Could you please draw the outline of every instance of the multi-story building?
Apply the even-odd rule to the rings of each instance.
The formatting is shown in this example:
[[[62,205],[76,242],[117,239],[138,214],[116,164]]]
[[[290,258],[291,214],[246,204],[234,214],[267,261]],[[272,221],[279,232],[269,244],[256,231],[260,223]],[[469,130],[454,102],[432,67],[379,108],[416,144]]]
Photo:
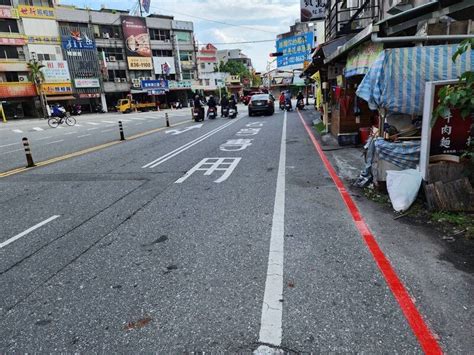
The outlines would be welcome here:
[[[213,92],[220,89],[224,87],[228,73],[223,73],[218,71],[219,64],[217,58],[217,48],[211,44],[207,44],[198,51],[197,60],[199,79],[200,84],[198,88],[206,92]]]
[[[252,61],[251,60],[248,56],[243,53],[241,49],[226,49],[222,50],[218,50],[217,53],[217,57],[218,63],[219,63],[223,62],[224,64],[228,62],[229,61],[234,61],[243,63],[247,68],[249,71],[253,71]]]

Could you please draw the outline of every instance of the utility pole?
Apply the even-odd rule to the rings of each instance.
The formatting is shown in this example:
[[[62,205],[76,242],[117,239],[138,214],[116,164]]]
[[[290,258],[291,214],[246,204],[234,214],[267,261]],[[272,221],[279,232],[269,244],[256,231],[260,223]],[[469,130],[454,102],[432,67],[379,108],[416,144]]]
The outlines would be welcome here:
[[[143,17],[142,7],[141,4],[141,0],[138,0],[138,5],[139,9],[140,17]]]

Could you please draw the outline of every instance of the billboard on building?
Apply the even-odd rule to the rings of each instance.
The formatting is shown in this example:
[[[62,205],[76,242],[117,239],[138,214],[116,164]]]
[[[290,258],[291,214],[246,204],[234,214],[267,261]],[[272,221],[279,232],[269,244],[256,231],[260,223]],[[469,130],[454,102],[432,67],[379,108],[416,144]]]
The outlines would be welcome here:
[[[280,39],[277,40],[276,43],[277,52],[283,53],[283,55],[277,58],[277,67],[285,67],[290,66],[303,68],[304,62],[311,60],[311,52],[314,45],[314,36],[313,32],[307,32],[302,34]]]
[[[19,17],[18,10],[9,6],[0,6],[0,18],[5,18],[18,19]]]
[[[306,22],[316,20],[325,19],[325,9],[327,0],[301,0],[301,9],[300,14],[301,22]]]
[[[126,16],[122,16],[121,19],[125,45],[125,49],[127,57],[128,67],[131,70],[153,70],[152,59],[152,55],[148,30],[146,24],[145,19],[141,17]]]
[[[46,83],[61,83],[70,82],[71,80],[69,72],[69,68],[67,62],[68,61],[44,61],[41,63],[45,66],[40,70],[43,72]]]

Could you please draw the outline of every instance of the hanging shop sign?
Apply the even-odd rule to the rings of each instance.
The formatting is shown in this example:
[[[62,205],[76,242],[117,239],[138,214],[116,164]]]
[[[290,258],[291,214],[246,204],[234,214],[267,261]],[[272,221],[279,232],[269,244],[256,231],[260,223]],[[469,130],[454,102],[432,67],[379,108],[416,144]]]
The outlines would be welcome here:
[[[46,83],[42,85],[42,92],[47,95],[57,95],[72,94],[72,88],[71,83]]]
[[[282,67],[294,65],[300,65],[303,67],[304,62],[312,60],[311,56],[311,52],[313,47],[314,41],[314,37],[313,32],[307,32],[302,34],[286,38],[278,39],[276,42],[277,53],[278,51],[284,54],[281,56],[277,57],[277,67]]]
[[[79,98],[98,98],[100,97],[100,93],[81,93],[83,94],[79,94]]]
[[[467,151],[471,143],[471,126],[473,122],[472,114],[463,119],[459,109],[449,109],[443,117],[438,117],[435,124],[431,125],[433,113],[437,109],[439,97],[438,94],[440,89],[448,85],[455,85],[458,81],[439,81],[437,82],[427,82],[425,88],[424,105],[420,162],[420,170],[423,178],[426,179],[430,156],[442,154],[447,154],[460,156]]]
[[[141,83],[141,88],[145,90],[168,90],[168,80],[164,80],[160,79],[162,80],[142,80]]]
[[[125,16],[121,17],[123,36],[124,34],[125,48],[129,70],[149,70],[153,69],[152,59],[152,55],[148,30],[146,24],[145,19],[141,17]]]
[[[8,6],[0,6],[0,18],[18,19],[19,17],[18,10],[12,7]]]
[[[61,38],[57,36],[37,36],[27,35],[27,40],[29,44],[57,44],[61,43]]]
[[[62,38],[62,45],[64,49],[69,50],[92,50],[96,48],[94,40],[89,37],[86,33],[78,31],[70,31],[70,35]]]
[[[12,38],[0,38],[0,45],[6,45],[21,46],[26,44],[26,39],[24,38],[16,38],[10,37]]]
[[[306,22],[325,18],[325,14],[326,0],[301,0],[300,5],[300,14],[301,22]]]
[[[26,5],[19,5],[18,8],[18,12],[20,17],[38,18],[47,19],[55,19],[55,12],[53,8],[47,7],[30,6]]]
[[[100,82],[98,78],[78,78],[74,79],[74,84],[76,88],[99,88],[100,86]]]
[[[0,97],[4,98],[13,97],[31,97],[36,96],[36,91],[35,86],[31,83],[21,83],[13,82],[11,83],[0,83]]]
[[[59,83],[70,82],[71,80],[68,66],[67,61],[41,61],[44,66],[41,70],[43,73],[45,78],[45,82],[50,83]]]
[[[169,89],[191,89],[192,85],[192,83],[190,80],[186,80],[180,81],[170,80],[169,82],[168,80],[168,85]]]

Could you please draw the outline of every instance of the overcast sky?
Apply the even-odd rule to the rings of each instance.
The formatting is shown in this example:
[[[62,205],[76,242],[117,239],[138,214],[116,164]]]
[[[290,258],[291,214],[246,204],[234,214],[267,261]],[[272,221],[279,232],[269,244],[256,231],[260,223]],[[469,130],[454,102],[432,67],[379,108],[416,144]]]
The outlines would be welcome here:
[[[290,26],[299,16],[300,0],[151,0],[151,7],[150,12],[174,16],[176,20],[188,20],[194,22],[195,35],[200,44],[213,43],[225,43],[275,39],[276,34],[288,31]],[[275,42],[266,42],[253,44],[217,44],[218,49],[239,48],[252,59],[253,64],[257,71],[265,71],[269,53],[275,50]],[[71,4],[81,7],[100,8],[101,0],[61,0],[60,4]],[[129,9],[133,6],[133,1],[120,0],[102,1],[108,8]],[[197,17],[238,25],[241,27],[211,22]]]

